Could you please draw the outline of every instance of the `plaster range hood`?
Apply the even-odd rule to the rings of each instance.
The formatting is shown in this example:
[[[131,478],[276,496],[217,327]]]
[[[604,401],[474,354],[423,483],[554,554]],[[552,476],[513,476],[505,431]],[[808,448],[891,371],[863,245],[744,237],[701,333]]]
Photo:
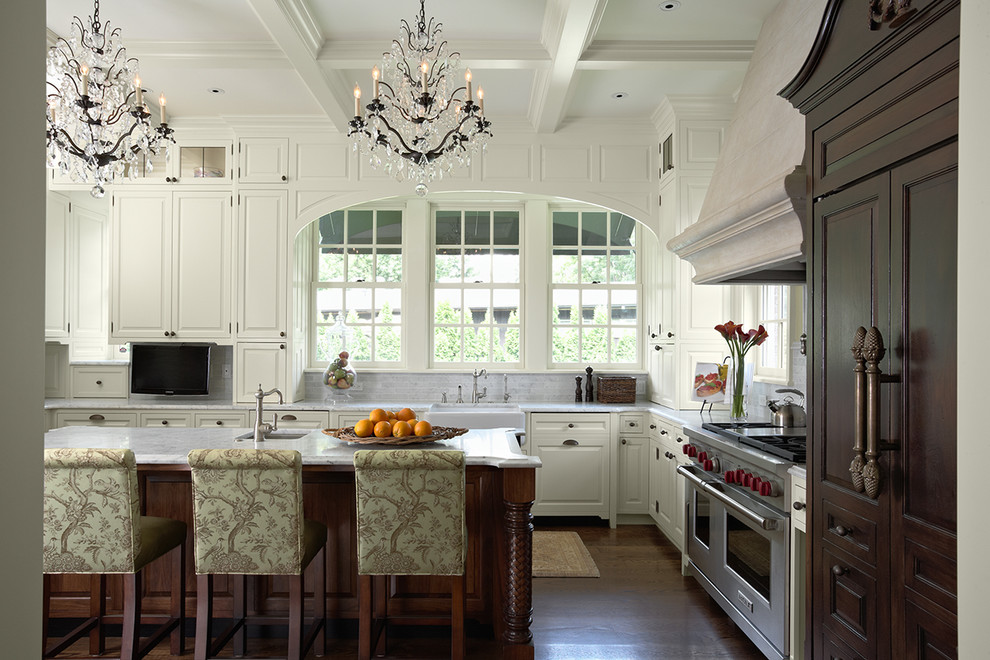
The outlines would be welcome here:
[[[697,221],[667,243],[668,249],[695,266],[695,284],[804,283],[806,257],[804,236],[807,181],[804,165],[805,139],[804,117],[777,93],[797,74],[812,47],[824,10],[826,0],[783,0],[764,23],[739,94],[738,102]]]

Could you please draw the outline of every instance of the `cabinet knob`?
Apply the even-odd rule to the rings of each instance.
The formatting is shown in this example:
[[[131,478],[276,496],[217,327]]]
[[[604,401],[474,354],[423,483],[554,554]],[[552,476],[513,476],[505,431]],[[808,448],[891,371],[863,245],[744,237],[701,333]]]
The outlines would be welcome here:
[[[164,334],[165,337],[168,337],[169,336],[169,332],[167,331],[165,331]]]
[[[628,423],[629,428],[630,427],[635,427],[636,425],[636,423],[631,421],[631,422]]]
[[[281,179],[283,182],[287,181],[287,176],[282,174]]]
[[[577,440],[571,439],[567,439],[562,442],[563,445],[572,446],[578,446],[579,444]]]
[[[668,332],[666,333],[668,338],[672,338],[674,337],[674,333],[672,332]]]
[[[802,502],[798,501],[793,502],[793,507],[796,511],[800,511],[806,509],[806,504]]]
[[[847,536],[851,530],[848,529],[841,525],[836,526],[834,531],[838,536],[843,537]]]
[[[96,385],[100,385],[101,387],[102,383],[102,380],[97,380],[96,383]]]
[[[655,351],[661,351],[663,350],[661,346],[659,345],[655,345],[654,348]]]
[[[849,569],[838,565],[834,565],[831,570],[834,576],[840,577],[849,573]]]
[[[661,429],[660,431],[660,435],[667,435],[668,433],[665,429]]]
[[[216,420],[216,425],[221,426],[223,425],[223,421],[221,420]]]
[[[280,344],[279,347],[280,349],[284,350],[286,348],[285,344]]]
[[[176,333],[173,331],[172,330],[169,334],[169,336],[174,337],[176,336]]]
[[[649,427],[651,430],[655,430],[657,428],[655,424],[650,424]]]
[[[572,423],[568,423],[567,426],[569,428],[574,428],[574,424]]]
[[[167,426],[169,422],[167,421],[169,420],[162,420],[161,423],[162,425],[166,425]]]
[[[285,337],[286,335],[287,334],[283,331],[282,330],[279,334],[280,337]]]
[[[628,444],[627,443],[627,439],[626,438],[622,438],[621,440],[621,444],[624,445]]]
[[[104,421],[105,419],[104,415],[98,414],[93,414],[89,416],[89,420],[92,421]]]

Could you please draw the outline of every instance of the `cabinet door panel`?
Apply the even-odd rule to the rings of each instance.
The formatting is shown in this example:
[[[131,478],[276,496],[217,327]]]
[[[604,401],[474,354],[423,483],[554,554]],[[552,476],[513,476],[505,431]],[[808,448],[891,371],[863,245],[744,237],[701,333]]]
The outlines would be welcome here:
[[[286,389],[285,359],[286,353],[285,344],[277,343],[242,343],[236,345],[234,370],[235,376],[235,401],[239,403],[255,403],[254,395],[260,385],[266,392],[276,386],[285,393]]]
[[[608,517],[609,458],[607,445],[582,438],[577,445],[566,445],[558,443],[539,443],[536,450],[543,463],[543,468],[537,473],[535,514],[544,515],[598,515],[604,518]]]
[[[164,332],[170,329],[170,313],[171,289],[169,275],[171,244],[172,193],[151,192],[147,193],[128,192],[115,195],[113,214],[114,267],[112,297],[112,321],[111,336],[126,338],[162,338]]]
[[[817,586],[827,605],[824,626],[836,636],[865,657],[877,657],[878,634],[877,619],[878,609],[886,604],[877,601],[878,583],[874,576],[860,568],[857,564],[841,554],[825,546],[819,549],[821,560],[815,570]]]
[[[45,338],[60,338],[67,337],[69,333],[69,276],[71,265],[69,264],[70,216],[68,199],[60,195],[50,193],[47,198],[46,209],[46,250],[45,273]]]
[[[231,199],[229,193],[182,193],[175,196],[175,215],[173,223],[173,313],[172,329],[181,338],[218,338],[230,335],[230,224]]]
[[[648,437],[640,436],[620,436],[618,451],[619,455],[618,480],[616,491],[618,499],[617,506],[617,513],[636,514],[642,514],[647,512],[649,489]]]
[[[285,273],[287,194],[283,191],[251,191],[240,194],[238,227],[237,306],[237,337],[276,339],[283,337],[286,330]]]

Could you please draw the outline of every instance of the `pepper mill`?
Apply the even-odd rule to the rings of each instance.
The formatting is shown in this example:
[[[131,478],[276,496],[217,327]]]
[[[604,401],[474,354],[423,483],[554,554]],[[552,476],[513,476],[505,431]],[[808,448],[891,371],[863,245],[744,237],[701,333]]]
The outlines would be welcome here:
[[[582,402],[582,376],[576,376],[575,379],[576,384],[575,397],[575,402]]]
[[[589,366],[585,370],[587,375],[587,379],[585,387],[585,402],[593,402],[594,400],[593,390],[592,377],[593,368]]]

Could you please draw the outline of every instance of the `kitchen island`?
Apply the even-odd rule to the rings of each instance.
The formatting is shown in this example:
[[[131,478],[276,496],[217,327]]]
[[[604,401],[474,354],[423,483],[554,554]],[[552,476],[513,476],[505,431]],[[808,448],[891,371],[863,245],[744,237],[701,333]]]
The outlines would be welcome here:
[[[188,545],[192,543],[192,498],[186,454],[192,449],[239,447],[247,448],[296,449],[302,454],[305,516],[326,524],[330,532],[327,554],[327,615],[329,619],[354,619],[358,618],[353,454],[357,449],[381,447],[385,445],[352,445],[315,430],[299,438],[263,441],[236,440],[251,429],[146,428],[64,427],[46,433],[45,448],[68,447],[130,448],[136,457],[144,514],[181,519],[189,525]],[[419,445],[423,449],[455,449],[465,451],[468,540],[468,583],[467,616],[491,627],[502,645],[504,658],[532,658],[532,506],[535,496],[535,471],[541,460],[522,454],[510,429],[475,430],[453,439]],[[435,616],[449,611],[449,587],[443,578],[408,576],[391,578],[388,611],[393,617]],[[88,617],[88,577],[65,575],[52,581],[52,616]],[[280,577],[258,579],[248,606],[261,614],[281,615],[287,611],[287,583]],[[164,571],[152,570],[145,576],[144,612],[168,611],[168,582]],[[231,601],[222,579],[218,579],[217,616],[229,615]],[[108,611],[119,611],[121,603],[120,585],[111,580]],[[195,585],[191,546],[186,570],[188,584]],[[187,592],[187,608],[195,608],[195,591]]]

